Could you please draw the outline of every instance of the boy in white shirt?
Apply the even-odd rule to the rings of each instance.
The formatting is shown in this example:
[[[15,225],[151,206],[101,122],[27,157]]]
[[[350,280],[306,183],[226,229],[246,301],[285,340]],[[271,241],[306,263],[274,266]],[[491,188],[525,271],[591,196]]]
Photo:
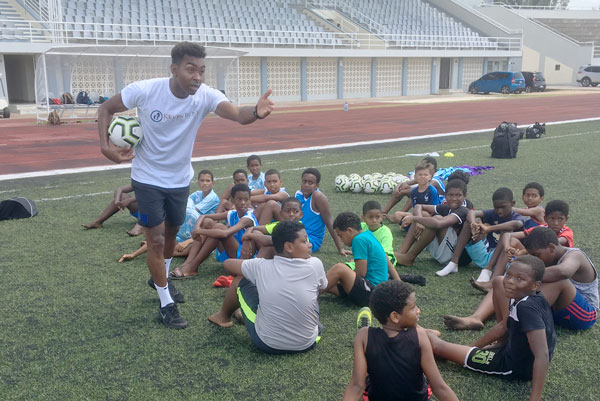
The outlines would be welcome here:
[[[203,85],[206,53],[202,46],[187,42],[180,42],[172,50],[171,78],[160,78],[134,82],[102,104],[98,112],[98,127],[101,151],[106,157],[116,163],[132,161],[131,179],[139,206],[138,222],[143,226],[148,247],[147,264],[160,298],[159,316],[162,322],[169,328],[185,328],[188,324],[180,315],[169,291],[167,276],[176,242],[176,233],[184,221],[190,181],[193,176],[191,161],[193,146],[197,132],[205,116],[212,111],[222,117],[245,125],[269,116],[275,104],[268,98],[272,90],[267,90],[254,107],[238,107],[230,102],[220,91]],[[144,131],[144,138],[134,150],[116,147],[108,139],[108,128],[113,114],[137,107],[139,119]]]

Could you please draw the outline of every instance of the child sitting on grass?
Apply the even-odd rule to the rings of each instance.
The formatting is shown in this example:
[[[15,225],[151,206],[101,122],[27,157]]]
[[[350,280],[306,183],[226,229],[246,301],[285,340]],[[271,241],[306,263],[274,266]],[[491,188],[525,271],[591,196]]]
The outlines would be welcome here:
[[[435,171],[434,167],[429,163],[420,162],[415,168],[415,179],[417,186],[411,189],[409,195],[409,199],[405,204],[401,211],[388,215],[388,220],[393,223],[401,223],[403,218],[410,215],[409,210],[418,204],[435,205],[439,204],[439,195],[437,190],[431,183],[433,175]]]
[[[265,174],[265,178],[264,182],[265,188],[252,190],[251,195],[251,201],[255,208],[254,212],[260,224],[263,225],[273,222],[275,220],[280,220],[281,202],[289,197],[289,195],[282,186],[282,182],[279,171],[275,169],[270,169]]]
[[[459,234],[467,220],[467,216],[472,207],[470,202],[465,203],[467,191],[468,176],[466,174],[449,181],[446,187],[446,205],[416,205],[412,215],[406,216],[402,221],[403,226],[411,226],[396,256],[398,263],[410,267],[420,252],[426,247],[434,258],[441,264],[449,263],[453,255]],[[457,266],[447,267],[435,273],[439,276],[443,276],[459,271]],[[413,222],[422,224],[426,229],[417,237],[416,233],[417,227]]]
[[[545,269],[543,261],[533,256],[525,255],[514,260],[502,281],[504,291],[497,291],[495,298],[499,323],[472,347],[464,345],[449,343],[439,338],[433,332],[427,331],[435,355],[459,364],[472,370],[498,376],[510,380],[532,380],[529,401],[541,400],[544,385],[548,368],[556,343],[556,337],[551,309],[543,295],[539,292]]]
[[[399,279],[398,273],[389,261],[382,246],[370,231],[362,231],[360,218],[355,214],[350,212],[343,212],[338,215],[333,224],[334,230],[346,246],[351,246],[355,265],[354,270],[345,263],[337,263],[327,273],[327,291],[342,298],[347,298],[355,304],[362,307],[368,305],[372,290],[375,286],[391,277],[395,279]]]
[[[573,232],[565,223],[568,221],[569,207],[567,203],[561,200],[552,200],[546,205],[545,212],[545,219],[546,223],[521,231],[502,234],[496,250],[499,254],[494,270],[500,275],[504,274],[507,265],[513,257],[515,257],[527,254],[524,244],[528,235],[537,227],[549,227],[554,231],[558,238],[559,244],[570,248],[574,247]],[[491,282],[486,282],[480,283],[471,278],[471,285],[475,288],[485,292],[489,291],[491,287]]]
[[[468,221],[470,225],[472,241],[464,247],[474,263],[483,269],[480,273],[477,281],[482,282],[489,281],[492,276],[492,271],[484,268],[490,263],[502,232],[509,232],[521,230],[525,219],[519,214],[513,211],[515,203],[512,191],[509,188],[503,187],[496,190],[492,195],[493,209],[470,211],[468,215]],[[481,218],[480,222],[476,222],[476,218]]]
[[[235,209],[230,211],[201,216],[197,221],[192,235],[194,240],[187,258],[183,264],[169,274],[171,279],[182,279],[196,276],[200,264],[205,261],[212,252],[216,249],[217,260],[222,262],[229,258],[241,258],[241,240],[246,228],[257,225],[258,223],[252,211],[250,203],[250,188],[244,184],[235,184],[231,190],[232,199]],[[226,220],[226,225],[218,222],[224,219]]]
[[[227,291],[220,311],[208,317],[209,321],[221,327],[227,328],[233,326],[232,315],[240,308],[244,323],[252,341],[261,351],[271,354],[300,353],[314,348],[319,339],[321,329],[317,297],[327,285],[327,281],[321,260],[311,256],[310,245],[303,224],[293,221],[282,221],[274,228],[272,238],[276,254],[273,259],[263,259],[259,258],[247,260],[229,259],[224,262],[225,269],[235,277]]]
[[[542,186],[534,181],[526,185],[523,190],[522,199],[527,208],[512,208],[513,213],[516,213],[523,217],[523,229],[528,229],[544,224],[544,219],[545,213],[544,209],[540,204],[544,196],[544,190]],[[505,265],[503,256],[505,249],[504,245],[508,237],[518,234],[523,234],[523,231],[513,232],[503,232],[498,239],[498,244],[487,264],[481,272],[479,277],[484,280],[480,282],[472,279],[471,284],[475,286],[480,285],[491,287],[491,284],[488,278],[500,276],[504,273],[504,267]],[[494,269],[500,264],[501,269]],[[503,236],[507,238],[503,240]]]
[[[428,399],[428,381],[435,396],[441,401],[459,400],[442,378],[434,359],[432,348],[425,329],[418,326],[420,311],[417,305],[415,292],[409,284],[398,281],[386,281],[374,288],[370,301],[370,309],[383,328],[366,327],[359,330],[354,342],[354,366],[351,379],[344,393],[343,401],[354,401],[360,398],[365,388],[370,401],[405,399],[424,401]]]
[[[272,259],[275,253],[271,236],[274,229],[281,221],[277,221],[266,224],[248,228],[242,238],[242,248],[241,255],[242,259],[250,259],[257,249],[257,257]],[[300,203],[296,198],[289,197],[282,202],[280,216],[282,221],[292,220],[295,221],[300,221],[303,216]],[[269,176],[267,173],[267,182]]]
[[[138,218],[138,203],[134,195],[127,195],[133,191],[133,188],[131,184],[123,186],[116,189],[114,193],[114,200],[105,208],[97,219],[92,222],[81,225],[87,229],[95,229],[102,228],[102,224],[116,213],[122,211],[126,208],[128,209],[132,217]],[[142,226],[136,223],[132,229],[126,231],[129,236],[137,236],[143,233]]]
[[[245,169],[238,169],[233,172],[233,183],[228,186],[221,194],[219,197],[220,201],[219,206],[217,209],[216,214],[224,211],[232,210],[234,207],[231,201],[231,190],[234,185],[240,184],[244,184],[248,185],[248,175]]]
[[[247,167],[251,174],[248,178],[248,185],[251,190],[265,189],[265,173],[262,172],[262,163],[261,158],[257,155],[252,155],[247,158]]]
[[[301,189],[296,192],[295,196],[301,203],[303,215],[303,221],[312,246],[312,253],[316,252],[320,249],[323,242],[326,227],[333,239],[337,249],[340,254],[346,256],[348,253],[344,248],[333,228],[331,212],[329,202],[326,196],[318,189],[321,178],[321,174],[316,168],[307,168],[302,172],[301,179]]]

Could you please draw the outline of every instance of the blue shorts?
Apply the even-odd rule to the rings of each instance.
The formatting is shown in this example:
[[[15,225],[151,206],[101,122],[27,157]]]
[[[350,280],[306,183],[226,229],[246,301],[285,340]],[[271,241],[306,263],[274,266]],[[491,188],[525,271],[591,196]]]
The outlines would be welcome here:
[[[312,246],[311,251],[312,253],[317,252],[320,248],[322,244],[324,237],[324,233],[323,236],[318,238],[308,234],[308,239]]]
[[[263,342],[258,335],[255,329],[255,320],[259,302],[259,295],[256,286],[244,277],[238,284],[237,293],[241,311],[244,319],[244,324],[252,341],[257,348],[267,353],[277,355],[282,354],[299,353],[307,351],[314,348],[316,344],[320,341],[320,336],[322,328],[320,321],[318,322],[319,332],[317,339],[312,345],[305,349],[298,351],[274,349]],[[319,315],[318,304],[317,302],[317,316]]]
[[[216,252],[216,258],[219,262],[223,262],[228,259],[231,258],[227,253],[225,250],[221,252],[217,247]],[[241,250],[242,246],[243,245],[239,244],[237,250],[237,254],[235,258],[236,259],[241,259]]]
[[[595,324],[597,317],[597,312],[580,293],[577,289],[575,298],[569,306],[559,311],[553,311],[553,316],[555,324],[562,327],[572,330],[585,330],[590,328]]]
[[[481,268],[485,268],[488,264],[496,248],[489,248],[486,240],[482,240],[475,243],[470,243],[466,245],[465,249],[472,260],[475,264]]]
[[[138,219],[139,217],[139,211],[134,212],[136,213],[132,212],[130,212],[130,215],[135,218]]]

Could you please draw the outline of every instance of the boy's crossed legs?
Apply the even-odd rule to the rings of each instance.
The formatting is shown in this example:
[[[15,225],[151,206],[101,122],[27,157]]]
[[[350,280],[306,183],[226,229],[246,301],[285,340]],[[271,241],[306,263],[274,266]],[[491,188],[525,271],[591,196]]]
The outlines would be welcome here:
[[[357,275],[355,271],[354,271],[344,263],[337,263],[325,274],[328,282],[327,288],[323,291],[331,293],[342,298],[347,298],[359,306],[368,306],[372,287],[370,283],[365,279]]]
[[[237,258],[239,244],[233,235],[223,239],[205,237],[203,241],[199,241],[195,240],[190,247],[188,255],[185,261],[171,273],[170,278],[179,279],[197,275],[199,265],[206,260],[215,249],[226,252],[229,257],[233,258]],[[226,226],[211,219],[204,219],[201,224],[201,228],[208,229],[221,229],[225,230]]]

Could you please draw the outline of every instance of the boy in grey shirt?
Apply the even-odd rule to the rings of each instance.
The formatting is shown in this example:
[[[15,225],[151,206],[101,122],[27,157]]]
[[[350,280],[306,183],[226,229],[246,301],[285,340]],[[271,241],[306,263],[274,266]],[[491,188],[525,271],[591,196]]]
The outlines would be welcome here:
[[[244,323],[254,344],[260,349],[268,353],[277,354],[303,352],[313,348],[319,339],[320,327],[317,297],[327,286],[327,281],[322,263],[318,258],[311,257],[311,248],[304,226],[300,223],[292,220],[279,223],[273,231],[272,238],[276,254],[273,260],[259,258],[247,260],[229,259],[225,261],[224,268],[236,277],[227,292],[220,311],[208,317],[208,321],[225,328],[233,326],[232,315],[240,308]]]

